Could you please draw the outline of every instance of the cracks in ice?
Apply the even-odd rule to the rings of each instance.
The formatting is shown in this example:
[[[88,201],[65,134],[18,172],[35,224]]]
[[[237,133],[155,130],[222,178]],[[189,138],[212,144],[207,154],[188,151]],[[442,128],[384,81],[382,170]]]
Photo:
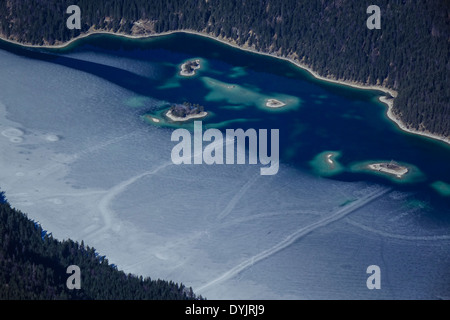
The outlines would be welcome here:
[[[161,170],[173,164],[171,161],[160,166],[153,170],[142,173],[120,183],[115,186],[109,190],[105,196],[101,199],[98,205],[101,214],[104,221],[105,226],[98,231],[100,232],[106,229],[111,229],[113,226],[112,221],[114,213],[110,208],[110,204],[114,198],[115,198],[121,193],[126,190],[129,186],[133,184],[140,179],[146,176],[155,174]]]
[[[317,221],[299,229],[274,246],[253,256],[227,271],[215,279],[196,289],[196,292],[200,293],[237,275],[249,267],[257,263],[290,246],[300,238],[319,228],[324,227],[347,216],[349,214],[365,206],[371,202],[382,196],[392,189],[383,187],[375,190],[342,208],[339,209],[333,213],[322,218]]]
[[[260,175],[256,175],[251,178],[240,188],[227,205],[217,217],[218,220],[223,220],[226,216],[230,214],[235,207],[239,201],[256,181]]]
[[[347,222],[352,225],[361,229],[387,238],[391,238],[396,239],[410,241],[431,241],[450,240],[450,235],[439,235],[417,236],[412,236],[396,234],[390,233],[380,230],[369,227],[363,224],[357,222],[351,219],[348,219]]]

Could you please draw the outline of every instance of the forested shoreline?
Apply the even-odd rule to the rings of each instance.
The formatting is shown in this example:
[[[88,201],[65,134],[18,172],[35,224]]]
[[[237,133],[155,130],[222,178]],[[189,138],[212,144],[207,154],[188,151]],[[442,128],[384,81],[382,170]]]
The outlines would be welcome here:
[[[383,86],[398,92],[392,113],[400,118],[408,129],[432,133],[445,138],[450,138],[449,74],[450,66],[449,52],[450,42],[450,3],[444,0],[430,1],[419,1],[411,0],[395,1],[381,0],[376,3],[381,9],[381,30],[370,30],[365,26],[368,16],[366,9],[373,1],[329,0],[318,1],[296,0],[154,0],[150,1],[142,0],[40,0],[0,0],[0,31],[3,38],[26,44],[51,45],[64,42],[94,29],[136,35],[149,35],[178,30],[193,30],[231,41],[241,46],[290,58],[307,66],[322,76],[369,85]],[[82,30],[70,30],[66,27],[67,7],[74,4],[81,8]]]
[[[11,207],[2,192],[0,192],[0,299],[41,300],[57,299],[86,300],[188,300],[201,299],[194,294],[191,288],[169,281],[140,277],[120,271],[92,247],[69,240],[57,241],[38,224],[32,221],[23,213]],[[66,273],[67,266],[75,265],[80,268],[81,282],[80,289],[69,290],[65,284],[70,275]]]

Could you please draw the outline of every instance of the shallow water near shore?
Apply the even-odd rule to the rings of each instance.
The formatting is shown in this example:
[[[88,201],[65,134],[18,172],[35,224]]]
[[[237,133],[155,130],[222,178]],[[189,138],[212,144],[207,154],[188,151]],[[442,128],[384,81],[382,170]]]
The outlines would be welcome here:
[[[13,205],[40,222],[57,237],[88,241],[111,261],[126,271],[183,282],[211,298],[433,298],[449,296],[450,200],[446,187],[450,182],[450,148],[440,142],[402,132],[385,117],[386,106],[377,101],[381,92],[361,90],[316,80],[306,72],[285,61],[238,50],[212,40],[188,34],[174,34],[158,38],[130,39],[105,35],[94,35],[77,41],[63,49],[26,49],[0,42],[1,75],[0,114],[2,160],[0,185]],[[192,129],[193,121],[182,123],[169,121],[163,114],[172,104],[186,102],[203,105],[209,115],[202,120],[205,129],[279,129],[281,165],[278,175],[267,177],[259,176],[259,165],[224,166],[176,166],[172,164],[170,134],[177,127]],[[411,164],[422,176],[406,183],[378,174],[351,170],[355,165],[382,159]],[[386,276],[383,289],[375,292],[366,288],[366,267],[377,263]],[[192,78],[179,75],[180,64],[191,59],[200,59],[201,67]],[[283,108],[272,109],[265,106],[267,99],[277,99],[287,104]],[[148,120],[147,116],[159,119],[158,123]]]

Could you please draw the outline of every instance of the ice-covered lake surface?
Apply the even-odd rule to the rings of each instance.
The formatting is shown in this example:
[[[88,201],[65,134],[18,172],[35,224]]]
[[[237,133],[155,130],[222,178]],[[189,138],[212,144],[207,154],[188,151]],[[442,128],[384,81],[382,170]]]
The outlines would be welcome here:
[[[125,71],[160,88],[178,88],[188,81],[176,75],[178,65],[169,61],[183,61],[191,55],[173,50],[151,47],[144,57],[137,55],[95,50],[89,42],[84,48],[57,53],[73,60],[46,60],[0,50],[0,186],[13,206],[26,213],[59,239],[72,239],[94,247],[125,272],[181,282],[209,299],[431,299],[450,297],[450,220],[447,199],[421,186],[408,188],[368,175],[344,175],[341,180],[321,177],[302,167],[302,160],[289,162],[289,152],[285,152],[279,173],[273,176],[260,176],[260,165],[173,165],[170,155],[174,143],[170,140],[173,127],[152,125],[142,119],[142,115],[149,112],[155,114],[168,101],[175,100],[170,95],[136,92],[132,86],[141,87],[146,83],[132,81],[133,77],[113,81],[106,76],[109,69],[100,73],[88,71],[94,64],[77,68],[83,61],[112,67],[111,72]],[[214,88],[224,82],[218,70],[225,67],[218,57],[216,62],[205,59],[207,74],[195,80],[204,84],[199,93],[208,101],[226,104],[227,116],[233,118],[233,108],[252,107],[239,100],[238,95],[253,95],[250,99],[265,99],[255,85],[243,83],[235,97]],[[381,290],[368,290],[366,268],[377,264],[381,270]],[[293,113],[306,98],[291,92],[280,92],[277,96],[293,102]],[[308,127],[323,138],[327,133],[310,122],[298,124],[300,132]],[[226,65],[233,70],[234,85],[250,70]],[[300,136],[295,152],[310,151]],[[337,149],[323,145],[312,152]],[[216,115],[209,123],[225,121]],[[422,141],[429,148],[444,148]],[[444,175],[441,180],[450,182],[449,175]],[[364,122],[353,114],[355,123]],[[160,62],[167,58],[167,66]]]

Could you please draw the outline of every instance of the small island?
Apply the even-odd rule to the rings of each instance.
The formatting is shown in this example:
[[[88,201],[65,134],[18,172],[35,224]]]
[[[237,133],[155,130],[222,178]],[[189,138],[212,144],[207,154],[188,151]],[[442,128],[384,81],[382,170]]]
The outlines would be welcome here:
[[[331,153],[329,154],[327,154],[326,157],[327,161],[330,165],[333,169],[334,167],[334,161],[332,160],[333,154]]]
[[[156,118],[149,115],[147,115],[146,118],[153,122],[158,123],[160,122],[160,120]]]
[[[200,69],[201,67],[199,58],[195,60],[191,60],[186,62],[181,65],[181,68],[180,75],[185,76],[192,76],[196,74],[196,70]]]
[[[167,110],[166,116],[173,121],[187,121],[191,119],[201,118],[206,117],[208,113],[204,111],[204,107],[200,105],[196,104],[192,104],[187,102],[182,103],[184,104],[178,104],[172,105],[168,111]]]
[[[426,180],[426,177],[420,170],[420,169],[413,165],[408,163],[398,163],[393,160],[367,160],[369,161],[355,162],[349,165],[349,171],[357,173],[361,172],[381,176],[390,180],[397,183],[414,183]]]
[[[285,103],[276,99],[268,99],[266,102],[266,107],[273,108],[280,108],[286,105]]]
[[[386,162],[369,164],[368,167],[369,169],[386,173],[393,175],[394,175],[398,178],[400,178],[404,176],[409,171],[407,167],[399,165],[394,161],[392,161],[388,163]]]
[[[339,174],[345,170],[344,166],[340,163],[337,159],[341,157],[341,152],[337,151],[324,151],[315,156],[309,163],[313,169],[318,175],[328,177],[326,176],[331,176]]]

